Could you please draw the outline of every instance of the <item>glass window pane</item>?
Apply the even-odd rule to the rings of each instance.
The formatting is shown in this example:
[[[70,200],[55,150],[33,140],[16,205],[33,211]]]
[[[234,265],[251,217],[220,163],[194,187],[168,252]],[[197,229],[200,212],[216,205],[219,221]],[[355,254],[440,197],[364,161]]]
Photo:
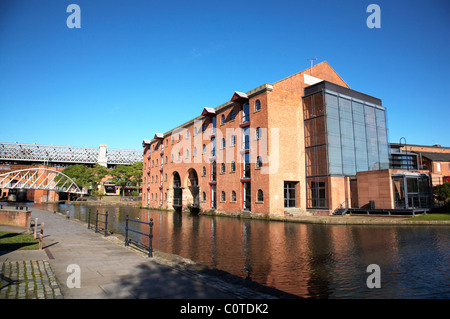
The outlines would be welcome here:
[[[328,93],[325,94],[325,99],[327,108],[330,107],[336,107],[337,109],[338,101],[338,97],[335,95]]]
[[[407,187],[408,193],[417,193],[418,191],[418,185],[417,178],[413,177],[415,178],[407,178]]]

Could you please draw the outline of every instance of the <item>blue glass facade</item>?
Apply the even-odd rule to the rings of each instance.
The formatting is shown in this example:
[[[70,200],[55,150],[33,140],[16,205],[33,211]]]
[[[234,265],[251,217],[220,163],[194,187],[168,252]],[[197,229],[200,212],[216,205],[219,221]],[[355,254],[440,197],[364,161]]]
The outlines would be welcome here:
[[[353,176],[359,171],[363,171],[385,169],[389,168],[389,147],[387,137],[385,110],[382,106],[373,104],[341,95],[331,91],[326,91],[324,95],[326,100],[324,104],[327,138],[327,149],[328,175],[336,175]]]
[[[324,81],[306,88],[303,100],[303,109],[305,133],[305,149],[307,192],[307,208],[327,208],[328,202],[327,185],[329,176],[356,176],[356,172],[385,169],[389,169],[389,147],[388,143],[385,108],[381,104],[381,100],[335,84]]]

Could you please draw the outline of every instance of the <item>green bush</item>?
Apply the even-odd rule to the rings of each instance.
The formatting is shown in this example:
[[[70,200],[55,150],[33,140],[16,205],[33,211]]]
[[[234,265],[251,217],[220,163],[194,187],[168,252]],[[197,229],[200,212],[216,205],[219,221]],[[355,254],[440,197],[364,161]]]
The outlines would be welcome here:
[[[445,201],[450,198],[450,182],[446,182],[442,184],[435,187],[434,189],[434,193],[439,201]]]

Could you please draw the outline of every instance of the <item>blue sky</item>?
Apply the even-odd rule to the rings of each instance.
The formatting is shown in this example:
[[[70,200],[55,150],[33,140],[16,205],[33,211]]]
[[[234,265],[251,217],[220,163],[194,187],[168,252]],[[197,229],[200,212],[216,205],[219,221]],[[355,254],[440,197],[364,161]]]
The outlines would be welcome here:
[[[165,132],[199,115],[204,107],[216,107],[229,100],[234,91],[247,91],[265,83],[272,83],[309,67],[309,58],[317,57],[317,62],[327,61],[353,89],[381,98],[387,111],[390,142],[397,142],[404,136],[409,144],[439,144],[450,147],[449,121],[450,81],[450,2],[445,0],[410,1],[352,0],[209,1],[169,1],[38,0],[0,0],[0,142],[14,142],[98,147],[102,143],[111,148],[142,149],[142,139],[152,138],[155,132]],[[81,7],[81,29],[68,29],[66,7],[73,2]],[[366,7],[372,3],[379,4],[381,11],[381,29],[368,29]]]

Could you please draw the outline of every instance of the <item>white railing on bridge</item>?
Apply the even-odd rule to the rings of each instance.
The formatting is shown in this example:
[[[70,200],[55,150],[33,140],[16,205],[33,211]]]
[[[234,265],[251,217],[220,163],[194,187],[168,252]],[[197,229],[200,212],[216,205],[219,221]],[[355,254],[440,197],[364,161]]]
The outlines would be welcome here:
[[[86,194],[86,192],[79,188],[75,182],[75,181],[63,173],[55,170],[43,168],[34,168],[30,169],[26,169],[8,172],[9,173],[0,174],[0,189],[22,189],[45,190],[78,194]]]

